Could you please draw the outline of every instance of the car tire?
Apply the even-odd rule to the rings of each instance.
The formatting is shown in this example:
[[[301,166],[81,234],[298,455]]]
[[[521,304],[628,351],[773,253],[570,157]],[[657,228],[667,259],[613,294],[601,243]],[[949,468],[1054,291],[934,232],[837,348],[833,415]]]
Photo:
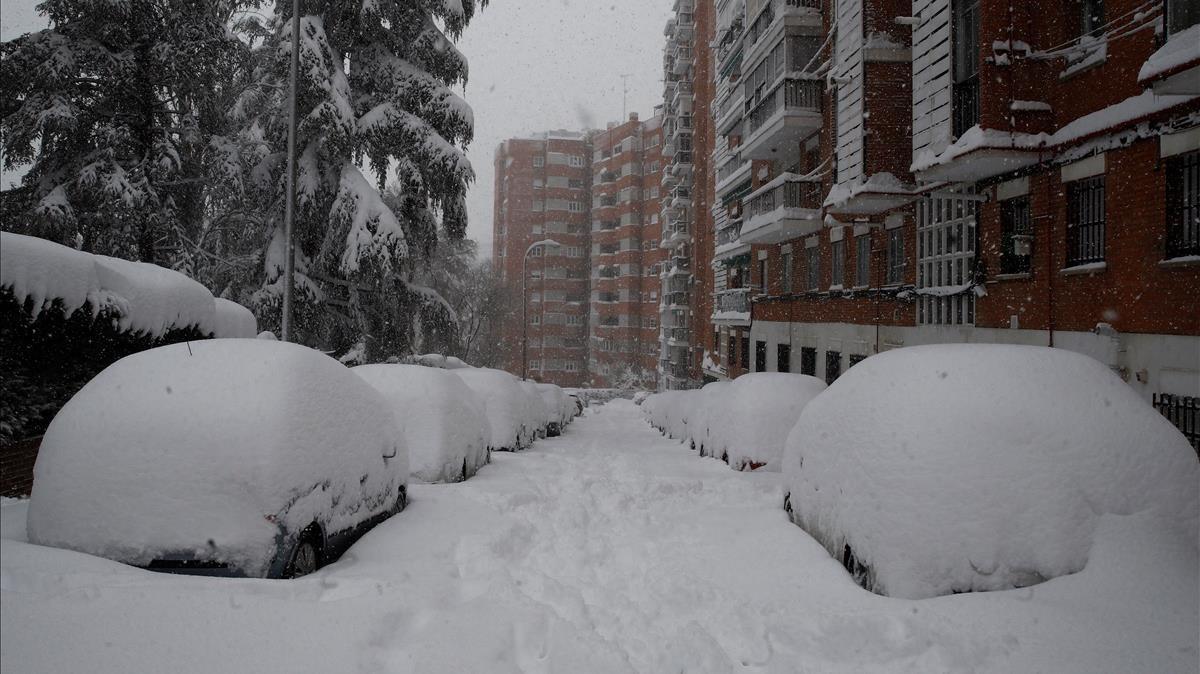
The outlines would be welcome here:
[[[310,533],[306,533],[301,536],[293,550],[289,561],[284,573],[284,578],[291,579],[299,578],[312,573],[319,569],[321,565],[320,547],[315,537]]]

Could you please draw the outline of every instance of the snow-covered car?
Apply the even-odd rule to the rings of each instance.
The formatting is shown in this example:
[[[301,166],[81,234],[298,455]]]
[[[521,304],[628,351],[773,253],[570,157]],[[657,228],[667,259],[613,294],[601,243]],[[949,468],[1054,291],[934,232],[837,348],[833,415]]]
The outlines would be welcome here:
[[[706,416],[716,420],[708,425],[708,431],[715,449],[722,452],[719,456],[735,470],[751,470],[780,471],[784,445],[805,406],[826,388],[825,382],[815,377],[796,373],[761,372],[742,375],[731,382],[726,389],[718,389],[713,396],[706,396],[702,407]],[[707,392],[714,383],[703,387]]]
[[[785,509],[868,589],[887,596],[911,598],[1022,587],[1084,569],[1101,533],[1136,517],[1140,546],[1160,535],[1194,550],[1198,534],[1200,471],[1195,454],[1182,434],[1107,367],[1088,356],[1048,347],[964,344],[910,347],[877,354],[854,366],[804,408],[787,441],[784,460]]]
[[[580,397],[574,394],[568,394],[568,397],[571,401],[575,407],[574,416],[578,416],[582,415],[585,406],[584,403]]]
[[[556,385],[543,383],[536,385],[538,391],[549,412],[547,428],[547,437],[553,437],[560,435],[564,427],[573,419],[575,407],[561,388]]]
[[[728,381],[715,381],[705,385],[697,392],[690,393],[697,411],[694,422],[688,425],[688,433],[691,444],[701,455],[728,460],[726,452],[726,439],[732,435],[723,428],[732,401],[728,396],[732,383]]]
[[[342,365],[320,352],[295,344],[264,340],[217,339],[166,346],[131,355],[106,368],[73,397],[49,424],[36,463],[27,523],[31,543],[66,548],[156,570],[259,577],[292,577],[306,574],[335,559],[364,532],[404,508],[407,502],[408,457],[404,439],[381,395]]]
[[[449,371],[470,387],[483,401],[490,430],[488,444],[491,451],[518,451],[530,447],[536,436],[536,430],[530,420],[530,408],[527,394],[519,379],[504,371],[487,368],[464,368]]]
[[[547,438],[552,417],[552,410],[544,399],[537,383],[532,381],[524,380],[518,380],[524,394],[526,409],[526,423],[534,429],[535,438]]]
[[[351,370],[382,394],[391,407],[404,433],[409,451],[410,475],[426,483],[462,481],[474,475],[488,460],[488,431],[485,404],[463,381],[446,370],[418,365],[381,364],[356,366]]]

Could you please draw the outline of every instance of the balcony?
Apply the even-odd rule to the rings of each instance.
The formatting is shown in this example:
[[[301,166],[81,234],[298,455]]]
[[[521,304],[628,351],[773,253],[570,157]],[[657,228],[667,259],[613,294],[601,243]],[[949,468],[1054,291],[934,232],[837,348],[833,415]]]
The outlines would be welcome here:
[[[691,47],[679,47],[676,52],[673,65],[670,72],[680,75],[686,74],[693,64],[693,51]]]
[[[668,293],[664,298],[664,304],[671,308],[686,308],[688,305],[688,293],[683,291]]]
[[[817,80],[787,80],[757,101],[746,101],[750,109],[745,121],[745,139],[742,146],[742,156],[754,159],[776,159],[796,154],[798,142],[820,130],[822,123],[823,82]]]
[[[820,212],[822,201],[821,183],[813,179],[804,179],[794,174],[784,174],[745,198],[747,220],[743,225],[740,236],[741,243],[771,244],[778,243],[813,233],[821,228]]]
[[[750,288],[736,288],[718,292],[715,296],[713,322],[729,325],[734,324],[750,324],[751,298],[754,290]]]
[[[663,331],[668,343],[673,346],[687,346],[690,332],[687,327],[673,327],[664,329]]]
[[[716,118],[716,132],[720,135],[729,135],[736,127],[736,122],[742,119],[744,112],[744,87],[739,84],[734,84],[728,95],[720,104]]]

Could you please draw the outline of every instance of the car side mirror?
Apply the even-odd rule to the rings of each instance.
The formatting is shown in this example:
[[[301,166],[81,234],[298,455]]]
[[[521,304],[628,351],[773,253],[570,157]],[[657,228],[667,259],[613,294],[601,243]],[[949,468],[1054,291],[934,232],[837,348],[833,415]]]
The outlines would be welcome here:
[[[382,455],[384,459],[391,459],[396,457],[397,453],[397,449],[395,445],[392,445],[385,448]]]

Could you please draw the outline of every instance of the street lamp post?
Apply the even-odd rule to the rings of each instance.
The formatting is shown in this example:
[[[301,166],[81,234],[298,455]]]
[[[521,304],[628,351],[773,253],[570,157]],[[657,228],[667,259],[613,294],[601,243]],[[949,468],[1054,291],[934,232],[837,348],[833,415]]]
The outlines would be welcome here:
[[[551,239],[546,239],[530,244],[523,256],[522,263],[522,380],[528,380],[528,350],[527,346],[528,328],[527,308],[528,304],[527,281],[528,276],[527,269],[528,256],[536,247],[541,246],[548,248],[560,248],[561,244]]]

